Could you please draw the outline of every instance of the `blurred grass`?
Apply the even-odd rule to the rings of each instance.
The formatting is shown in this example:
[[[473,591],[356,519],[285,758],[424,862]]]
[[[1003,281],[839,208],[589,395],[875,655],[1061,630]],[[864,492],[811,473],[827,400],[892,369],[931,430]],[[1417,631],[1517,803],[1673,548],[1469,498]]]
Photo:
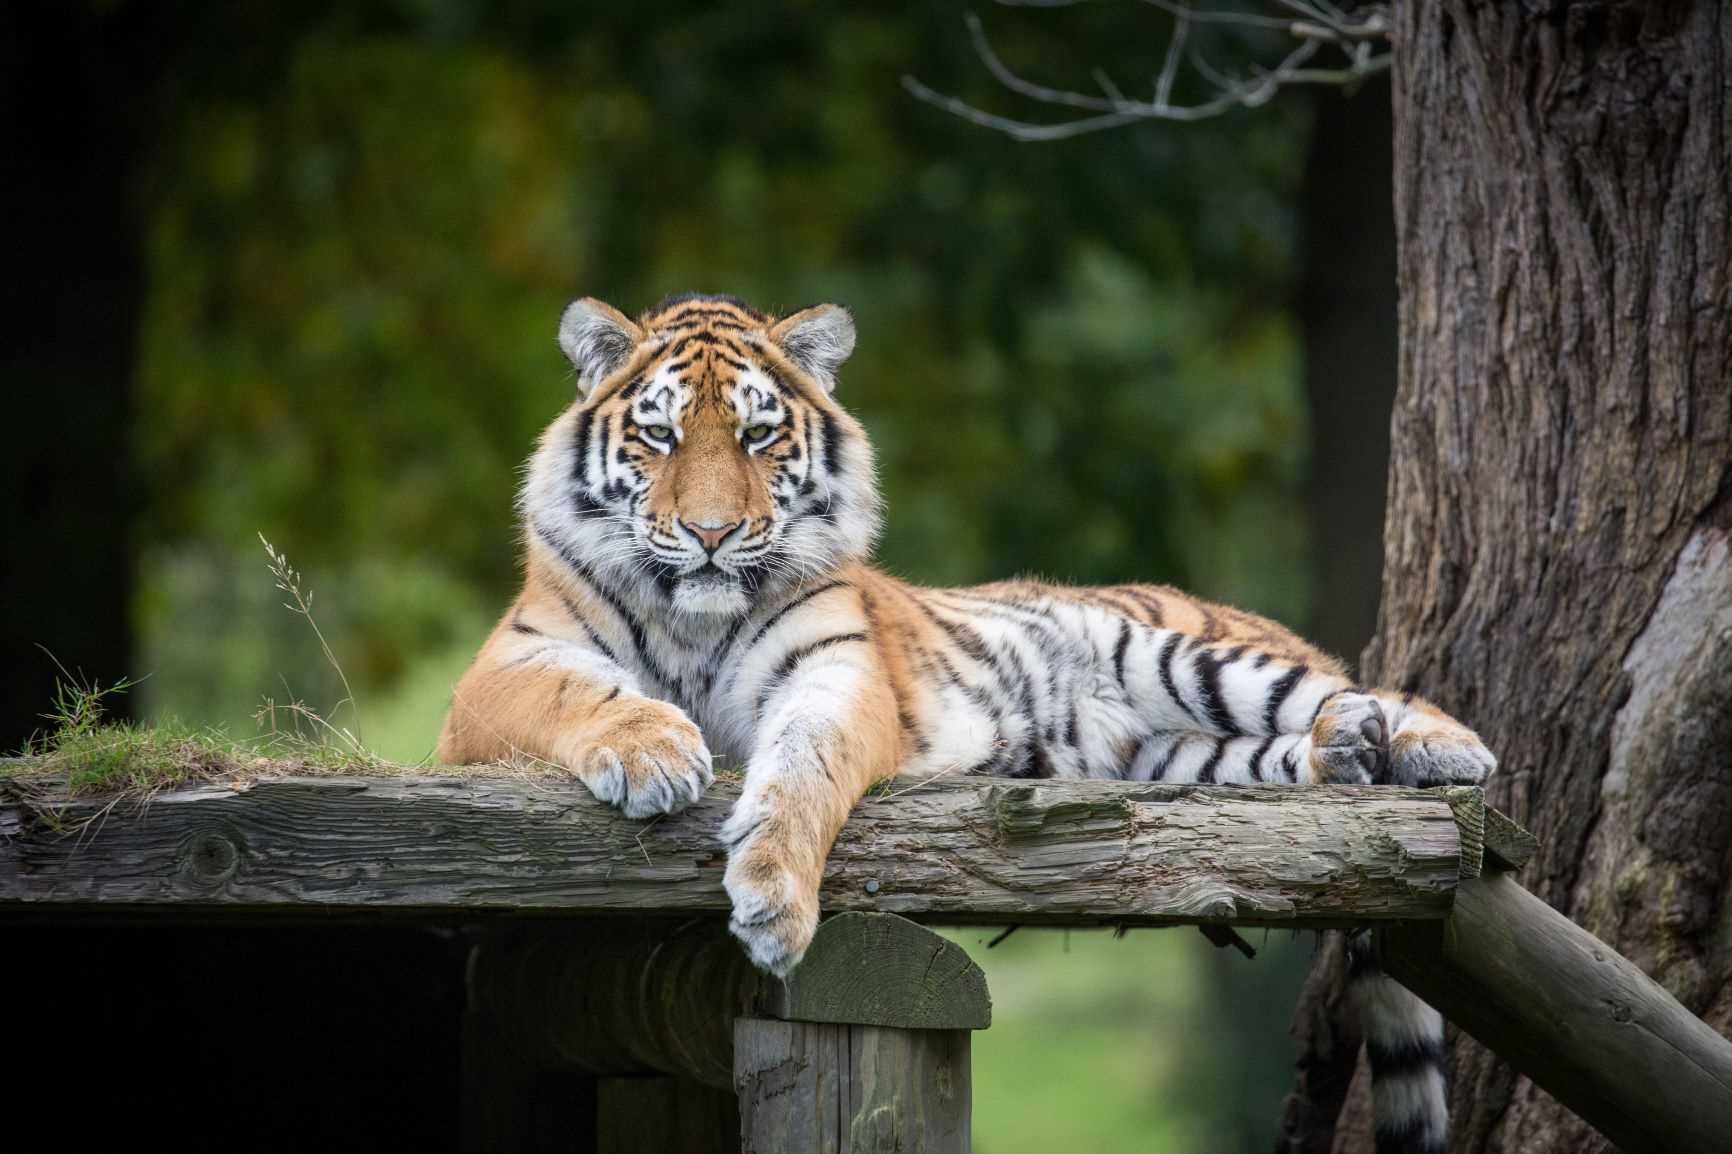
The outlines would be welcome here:
[[[1310,948],[1309,936],[1271,935],[1254,960],[1213,948],[1194,929],[1136,930],[1117,940],[1110,931],[1060,931],[1024,927],[993,948],[986,947],[999,930],[945,930],[985,969],[993,1001],[993,1026],[974,1036],[974,1133],[976,1154],[1046,1154],[1059,1149],[1103,1154],[1155,1154],[1268,1149],[1291,1061],[1284,1013],[1246,1022],[1223,1016],[1219,995],[1224,987],[1241,1000],[1292,1006]],[[1213,1078],[1214,1053],[1223,1042],[1263,1057],[1258,1068],[1228,1072],[1235,1087]]]

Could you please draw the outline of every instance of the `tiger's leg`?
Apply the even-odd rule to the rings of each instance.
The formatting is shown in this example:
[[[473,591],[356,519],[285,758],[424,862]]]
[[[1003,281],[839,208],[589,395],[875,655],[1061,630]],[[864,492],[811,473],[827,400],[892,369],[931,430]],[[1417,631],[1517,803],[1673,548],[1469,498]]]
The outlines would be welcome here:
[[[731,929],[757,967],[785,975],[802,957],[817,926],[819,886],[827,856],[848,814],[872,783],[895,772],[900,732],[894,699],[878,664],[878,654],[863,631],[837,634],[792,649],[753,689],[760,720],[742,794],[721,833],[729,858],[724,880],[732,905]]]
[[[1477,784],[1496,769],[1496,759],[1473,731],[1433,705],[1413,696],[1355,689],[1341,691],[1323,704],[1310,730],[1314,775],[1324,781],[1358,781],[1426,787],[1453,784]]]
[[[631,674],[591,644],[558,636],[536,625],[534,612],[520,604],[496,629],[456,687],[437,751],[442,762],[461,764],[529,757],[554,763],[575,772],[600,800],[620,807],[628,817],[640,818],[681,810],[698,798],[712,781],[711,756],[697,726],[675,705],[643,695]]]
[[[1155,725],[1156,736],[1189,733],[1209,739],[1233,739],[1234,744],[1222,746],[1222,758],[1249,771],[1254,746],[1237,739],[1305,735],[1304,747],[1289,746],[1282,754],[1305,759],[1310,781],[1415,785],[1476,784],[1495,769],[1495,759],[1472,730],[1418,697],[1359,688],[1338,671],[1261,649],[1251,642],[1208,642],[1167,629],[1146,629],[1141,644],[1129,629],[1115,653],[1115,666],[1135,708]],[[1221,764],[1210,765],[1194,741],[1166,772],[1197,771],[1188,780],[1220,780]]]

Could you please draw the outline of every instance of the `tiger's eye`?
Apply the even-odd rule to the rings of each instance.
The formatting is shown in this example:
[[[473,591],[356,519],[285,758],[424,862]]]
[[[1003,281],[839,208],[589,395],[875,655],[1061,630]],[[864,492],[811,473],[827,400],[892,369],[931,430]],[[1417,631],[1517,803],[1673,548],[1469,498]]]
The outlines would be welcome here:
[[[775,430],[773,426],[766,424],[758,424],[747,427],[743,432],[743,437],[748,442],[761,442],[772,436]]]
[[[655,440],[671,443],[674,439],[673,430],[667,425],[652,425],[643,427],[642,432],[647,436]]]

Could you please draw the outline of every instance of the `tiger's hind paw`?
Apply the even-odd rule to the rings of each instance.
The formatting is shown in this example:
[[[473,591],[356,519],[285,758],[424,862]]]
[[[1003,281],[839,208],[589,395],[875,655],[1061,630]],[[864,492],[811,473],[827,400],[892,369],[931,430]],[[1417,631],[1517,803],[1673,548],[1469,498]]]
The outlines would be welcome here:
[[[1384,710],[1376,698],[1366,694],[1342,692],[1326,701],[1313,724],[1310,736],[1310,762],[1313,782],[1321,784],[1353,784],[1382,783],[1390,780],[1390,753],[1389,728]]]
[[[1451,785],[1478,785],[1497,768],[1496,758],[1475,733],[1451,721],[1448,726],[1420,725],[1399,727],[1391,743],[1392,778],[1396,783],[1424,787]]]

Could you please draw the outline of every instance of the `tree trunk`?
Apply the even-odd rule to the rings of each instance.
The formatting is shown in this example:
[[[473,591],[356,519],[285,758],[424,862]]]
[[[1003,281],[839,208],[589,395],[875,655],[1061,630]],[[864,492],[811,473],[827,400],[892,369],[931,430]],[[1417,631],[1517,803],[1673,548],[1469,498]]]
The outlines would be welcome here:
[[[1525,885],[1638,963],[1721,1032],[1732,1026],[1732,910],[1725,901],[1732,847],[1732,81],[1732,14],[1720,3],[1469,4],[1416,1],[1396,6],[1394,93],[1401,344],[1378,632],[1363,661],[1367,678],[1427,694],[1478,728],[1502,761],[1488,799],[1538,833],[1542,847],[1523,873]],[[1454,1151],[1574,1151],[1606,1148],[1603,1138],[1469,1039],[1453,1045]]]

